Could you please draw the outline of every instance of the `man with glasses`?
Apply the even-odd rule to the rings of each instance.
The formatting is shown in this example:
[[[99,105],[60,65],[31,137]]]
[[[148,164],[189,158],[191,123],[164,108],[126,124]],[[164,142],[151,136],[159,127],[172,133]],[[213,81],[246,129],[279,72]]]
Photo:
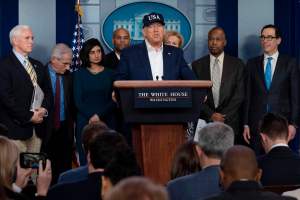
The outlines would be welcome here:
[[[296,60],[288,56],[279,53],[278,48],[282,39],[279,29],[273,25],[267,25],[262,28],[260,38],[263,51],[263,55],[250,59],[247,64],[246,95],[245,107],[244,130],[243,136],[246,142],[250,144],[257,154],[262,154],[261,141],[259,133],[259,122],[266,113],[271,112],[280,114],[287,118],[289,123],[289,129],[295,136],[296,128],[299,124],[299,117],[300,113],[299,104],[299,86],[300,82],[299,71]]]
[[[56,182],[59,174],[71,168],[72,166],[72,152],[74,133],[74,111],[73,94],[72,77],[68,70],[69,70],[72,62],[72,50],[67,45],[60,43],[61,44],[56,44],[52,51],[51,58],[47,66],[52,88],[53,108],[49,113],[49,117],[47,121],[47,129],[45,137],[43,141],[43,149],[48,155],[52,164],[52,183]]]

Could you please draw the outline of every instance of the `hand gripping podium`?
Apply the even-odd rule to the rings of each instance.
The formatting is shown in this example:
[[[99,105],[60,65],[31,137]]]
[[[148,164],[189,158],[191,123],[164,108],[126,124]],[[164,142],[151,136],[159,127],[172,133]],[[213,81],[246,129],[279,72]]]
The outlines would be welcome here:
[[[173,81],[116,81],[114,85],[117,91],[125,121],[132,124],[132,131],[133,147],[140,165],[143,171],[144,175],[162,184],[166,184],[170,178],[171,161],[178,146],[186,141],[186,136],[185,123],[197,120],[200,113],[201,106],[204,101],[207,91],[212,85],[211,81],[191,81],[175,80]]]

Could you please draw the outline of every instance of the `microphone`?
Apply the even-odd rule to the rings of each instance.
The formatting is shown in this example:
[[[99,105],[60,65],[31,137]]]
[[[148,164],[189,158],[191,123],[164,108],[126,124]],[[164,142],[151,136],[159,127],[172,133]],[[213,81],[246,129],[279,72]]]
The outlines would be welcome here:
[[[161,80],[164,80],[164,76],[163,77],[162,75]]]
[[[156,80],[158,81],[159,80],[159,76],[157,74],[156,76]]]

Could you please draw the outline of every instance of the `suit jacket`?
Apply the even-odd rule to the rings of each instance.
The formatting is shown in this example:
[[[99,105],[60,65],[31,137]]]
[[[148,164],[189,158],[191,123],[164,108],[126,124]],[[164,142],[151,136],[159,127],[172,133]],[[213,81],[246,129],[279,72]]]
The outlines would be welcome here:
[[[30,122],[30,120],[34,113],[30,111],[34,87],[31,80],[29,75],[22,64],[19,61],[12,51],[9,56],[4,59],[0,62],[0,122],[8,127],[8,131],[7,135],[9,138],[23,140],[27,139],[31,137],[33,133],[33,127],[35,127],[36,133],[39,137],[43,138],[43,124],[39,124],[37,125]],[[52,104],[50,94],[51,96],[51,88],[47,74],[46,69],[39,61],[29,58],[30,61],[35,70],[37,77],[37,81],[44,93],[44,99],[42,105],[45,108],[49,111],[51,110],[51,106]]]
[[[150,63],[145,41],[143,43],[131,46],[123,50],[121,54],[121,58],[117,70],[115,74],[115,80],[153,80]],[[163,45],[163,75],[164,80],[176,80],[180,79],[191,80],[195,79],[195,76],[191,70],[188,66],[183,56],[183,51],[178,48],[166,45]]]
[[[105,55],[103,62],[103,66],[106,67],[107,67],[114,70],[116,69],[119,63],[119,60],[116,55],[114,51],[110,52],[109,54]]]
[[[71,144],[73,143],[74,133],[74,122],[76,114],[74,101],[73,94],[73,78],[71,73],[67,71],[63,76],[62,74],[62,80],[64,92],[64,101],[65,121],[67,124],[68,128],[68,132],[67,132],[69,140]],[[46,133],[47,133],[44,138],[44,143],[47,144],[53,130],[54,120],[54,110],[55,109],[51,109],[48,113],[48,116],[46,128]],[[48,65],[45,67],[47,68],[46,73],[47,73],[48,81],[50,82],[51,92],[51,102],[53,102],[53,108],[54,108],[54,96],[50,77]]]
[[[81,181],[69,183],[62,184],[58,184],[52,187],[49,191],[47,195],[47,200],[81,200],[85,199],[86,200],[101,200],[101,179],[102,173],[100,172],[90,173],[87,179]]]
[[[262,187],[257,182],[253,181],[236,181],[231,184],[227,190],[218,196],[213,197],[206,199],[209,200],[241,200],[239,199],[248,200],[296,200],[295,198],[289,197],[283,197],[271,192],[263,191],[262,192]]]
[[[87,178],[88,176],[88,169],[87,165],[85,165],[77,168],[68,170],[69,171],[64,172],[59,176],[58,181],[59,184],[64,183],[75,182],[83,180]]]
[[[259,166],[263,171],[261,179],[261,183],[265,186],[266,185],[293,185],[300,184],[300,156],[296,155],[289,147],[281,146],[277,146],[279,147],[274,147],[271,151],[266,154],[258,158],[258,162]]]
[[[244,98],[245,93],[244,92],[245,88],[244,83],[245,67],[242,61],[239,59],[225,54],[224,57],[223,68],[220,88],[219,105],[215,107],[213,98],[212,89],[209,89],[208,93],[207,100],[203,106],[200,118],[201,118],[207,121],[211,121],[211,115],[215,112],[221,113],[227,116],[225,118],[225,123],[231,126],[234,130],[237,135],[240,131],[240,126],[241,122],[240,111]],[[208,55],[204,57],[197,60],[192,63],[192,68],[196,75],[199,80],[211,80],[210,67],[210,56]]]
[[[201,171],[193,174],[177,178],[171,181],[167,184],[167,189],[169,194],[170,200],[199,200],[204,199],[212,195],[215,195],[221,192],[221,190],[219,186],[219,166],[208,166],[210,167],[205,168]]]
[[[300,114],[300,89],[299,91],[300,77],[299,70],[295,60],[288,56],[279,54],[269,92],[267,89],[265,83],[264,72],[263,55],[249,60],[247,64],[246,94],[244,124],[249,125],[252,136],[256,137],[259,133],[258,126],[259,122],[267,111],[267,104],[269,108],[269,111],[280,114],[287,118],[290,124],[294,124],[299,126]]]

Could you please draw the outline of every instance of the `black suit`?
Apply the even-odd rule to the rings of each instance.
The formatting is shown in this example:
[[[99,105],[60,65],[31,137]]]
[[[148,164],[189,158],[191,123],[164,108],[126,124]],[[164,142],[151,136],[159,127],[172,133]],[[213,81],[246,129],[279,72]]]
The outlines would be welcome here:
[[[267,185],[293,185],[300,184],[300,157],[294,153],[290,148],[283,146],[279,146],[272,149],[265,155],[258,158],[258,162],[259,166],[263,171],[262,175],[261,182],[264,186]]]
[[[225,123],[231,126],[234,130],[235,134],[239,134],[241,129],[240,126],[241,122],[240,117],[240,110],[242,103],[244,99],[244,66],[243,62],[239,59],[225,54],[224,56],[222,76],[221,80],[219,102],[219,106],[215,107],[211,88],[208,93],[207,100],[203,106],[200,118],[201,118],[207,121],[211,121],[211,117],[213,113],[217,112],[225,115]],[[197,60],[192,63],[192,68],[196,75],[199,80],[211,80],[210,65],[210,56],[208,55],[204,57]]]
[[[50,189],[47,195],[47,200],[84,200],[101,200],[101,177],[102,173],[100,172],[94,172],[96,173],[89,174],[89,176],[87,179],[77,182],[61,184],[56,185]]]
[[[231,184],[227,190],[218,196],[213,197],[206,199],[209,200],[259,200],[297,200],[295,199],[296,198],[279,196],[280,195],[270,192],[262,191],[261,187],[257,182],[253,181],[236,181]]]
[[[110,52],[109,54],[105,55],[103,62],[103,66],[106,67],[107,67],[114,70],[116,69],[119,63],[119,60],[116,55],[114,51]]]
[[[33,112],[30,111],[31,102],[34,88],[30,77],[24,67],[17,58],[12,51],[9,56],[4,59],[0,62],[0,123],[1,123],[8,127],[7,136],[12,139],[23,140],[31,138],[33,134],[33,127],[35,127],[37,137],[43,138],[44,134],[43,128],[43,124],[36,125],[30,122],[31,117],[33,116]],[[38,85],[40,86],[44,93],[44,99],[42,105],[45,108],[49,111],[52,104],[50,95],[51,93],[51,89],[46,72],[46,68],[42,64],[36,60],[29,58],[29,60],[34,68],[35,72],[36,72]]]
[[[65,120],[60,122],[60,128],[56,130],[54,127],[54,114],[53,110],[49,111],[49,116],[47,121],[46,130],[46,136],[43,142],[43,149],[48,155],[51,160],[52,164],[53,173],[53,184],[57,181],[59,174],[69,169],[71,169],[72,165],[72,150],[74,139],[74,124],[75,108],[73,98],[73,80],[72,76],[68,71],[62,76],[62,80],[63,86],[62,86],[64,93],[64,106]],[[54,103],[54,97],[53,90],[52,88],[51,97]],[[47,75],[49,76],[49,70],[47,70]],[[47,69],[49,69],[51,66],[47,66]],[[48,80],[51,81],[51,79]]]
[[[264,56],[260,56],[249,60],[247,64],[246,95],[244,124],[249,125],[251,134],[251,144],[258,155],[261,150],[259,131],[259,122],[267,112],[267,104],[269,109],[268,111],[283,115],[290,123],[299,126],[300,111],[299,107],[300,99],[299,101],[300,90],[299,92],[300,77],[299,70],[295,60],[287,56],[279,54],[269,92],[266,88],[264,74],[264,61],[263,63]]]

